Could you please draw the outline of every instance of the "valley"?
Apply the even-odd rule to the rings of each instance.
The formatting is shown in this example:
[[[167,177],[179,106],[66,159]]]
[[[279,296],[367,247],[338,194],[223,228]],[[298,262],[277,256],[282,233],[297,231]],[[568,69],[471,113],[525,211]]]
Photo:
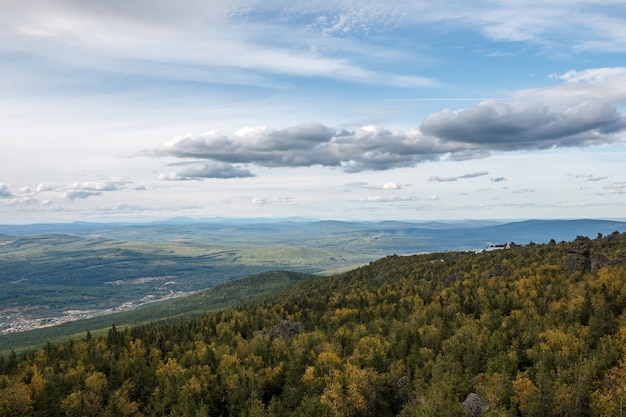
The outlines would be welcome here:
[[[330,275],[364,265],[390,254],[402,255],[428,252],[480,250],[499,244],[572,240],[578,235],[592,236],[626,230],[626,223],[598,220],[500,222],[391,222],[282,221],[278,222],[240,221],[197,222],[177,220],[169,223],[147,224],[106,224],[84,223],[15,226],[0,225],[0,283],[3,287],[0,297],[0,335],[56,326],[66,323],[135,310],[139,307],[188,296],[226,282],[266,271],[285,270],[316,275]]]

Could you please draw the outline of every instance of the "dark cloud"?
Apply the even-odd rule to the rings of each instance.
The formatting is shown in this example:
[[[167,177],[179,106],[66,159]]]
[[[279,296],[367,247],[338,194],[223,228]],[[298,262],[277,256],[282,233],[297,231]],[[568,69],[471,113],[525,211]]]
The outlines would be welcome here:
[[[418,131],[404,132],[374,127],[366,127],[352,131],[343,130],[337,131],[318,123],[311,122],[280,130],[265,128],[245,128],[232,135],[210,132],[203,135],[189,135],[175,138],[166,142],[156,149],[157,155],[169,155],[184,158],[197,158],[232,164],[238,163],[253,164],[269,167],[305,167],[317,165],[342,168],[347,172],[357,172],[367,170],[385,170],[400,167],[412,166],[424,160],[435,160],[451,150],[445,144],[441,144],[432,138],[425,137]]]
[[[368,126],[354,130],[335,130],[316,122],[310,122],[279,130],[264,127],[243,129],[233,134],[225,134],[213,131],[200,135],[191,134],[174,138],[164,143],[155,150],[157,155],[201,159],[228,164],[252,164],[268,167],[307,167],[315,165],[340,168],[347,172],[375,171],[414,166],[420,162],[437,160],[444,156],[454,160],[485,158],[495,151],[537,150],[559,147],[584,147],[616,141],[616,134],[626,129],[626,118],[612,105],[597,101],[587,101],[576,106],[554,108],[543,104],[522,102],[506,103],[489,99],[475,106],[456,111],[445,110],[430,115],[417,130],[404,131]],[[471,178],[488,174],[482,171],[455,178]],[[456,179],[433,177],[432,181],[453,181]],[[231,176],[249,176],[253,174],[242,172]],[[189,178],[206,176],[184,175]]]
[[[465,174],[458,177],[456,178],[463,179],[474,178],[487,175],[490,173],[483,171],[479,171],[481,172],[476,172],[468,174]]]
[[[626,119],[612,105],[598,101],[588,101],[574,107],[555,109],[540,103],[515,102],[509,103],[492,100],[487,100],[475,106],[456,111],[445,110],[431,115],[425,119],[420,128],[423,134],[432,136],[444,141],[464,143],[471,149],[475,147],[492,151],[504,151],[546,149],[556,147],[578,147],[611,142],[615,133],[626,129]]]
[[[493,177],[495,178],[490,178],[490,181],[495,183],[500,182],[502,182],[507,181],[505,177]]]
[[[194,180],[205,178],[216,178],[220,179],[253,177],[255,175],[249,171],[250,170],[223,163],[206,163],[187,167],[169,174],[160,174],[159,179],[175,181]]]

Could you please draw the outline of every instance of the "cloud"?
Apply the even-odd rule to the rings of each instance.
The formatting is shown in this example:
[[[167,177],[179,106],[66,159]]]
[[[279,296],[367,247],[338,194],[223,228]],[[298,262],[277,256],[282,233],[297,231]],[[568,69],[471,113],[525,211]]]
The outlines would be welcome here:
[[[63,193],[63,198],[69,200],[84,199],[95,196],[99,196],[102,194],[100,191],[88,190],[68,190]]]
[[[99,196],[106,192],[121,190],[130,181],[120,180],[105,180],[103,181],[99,181],[79,182],[71,184],[59,190],[63,192],[63,198],[69,200],[84,199],[95,196]],[[45,186],[41,187],[42,191],[46,190]]]
[[[369,69],[362,64],[351,42],[335,42],[328,52],[324,47],[311,50],[310,46],[327,43],[326,38],[335,35],[330,31],[319,33],[306,28],[312,27],[303,23],[300,5],[292,7],[287,3],[276,4],[251,0],[229,1],[222,5],[212,1],[209,8],[204,1],[188,0],[183,8],[173,1],[146,2],[142,0],[131,2],[109,1],[97,4],[82,2],[33,0],[28,7],[16,1],[0,18],[0,47],[16,50],[71,68],[102,70],[124,74],[139,74],[167,79],[265,86],[286,83],[275,76],[317,77],[366,84],[405,86],[432,86],[437,84],[435,80],[414,74],[397,74]],[[361,21],[376,22],[377,13],[361,14]],[[330,6],[332,16],[349,15]],[[331,4],[323,4],[314,14],[326,8]]]
[[[597,177],[593,175],[589,174],[587,175],[571,175],[572,178],[577,179],[584,179],[585,182],[596,182],[608,179],[608,177],[604,176]]]
[[[580,73],[578,82],[569,82],[576,77],[573,73],[563,77],[567,84],[547,88],[514,92],[511,96],[520,98],[512,101],[486,100],[476,105],[452,111],[448,109],[436,112],[426,117],[418,128],[406,131],[375,126],[366,126],[353,130],[335,129],[318,122],[307,122],[281,129],[265,127],[247,127],[230,134],[212,130],[204,134],[188,134],[175,137],[163,143],[154,150],[155,155],[209,160],[217,163],[234,164],[248,164],[269,167],[299,167],[322,166],[342,169],[346,172],[377,171],[414,166],[422,162],[448,158],[452,160],[464,160],[489,157],[493,152],[527,151],[571,147],[585,147],[604,144],[626,142],[620,134],[626,131],[626,118],[616,107],[622,101],[626,102],[626,69],[619,68],[613,70],[605,69]],[[433,177],[430,181],[454,181],[458,179],[487,175],[485,171],[458,177]],[[621,92],[603,97],[602,93],[609,90]],[[177,175],[183,179],[194,175]],[[593,86],[598,86],[598,91],[593,91]]]
[[[608,190],[608,193],[613,194],[622,194],[626,193],[626,182],[616,182],[616,183],[602,187],[607,190]]]
[[[495,183],[507,181],[508,180],[504,177],[492,177],[494,178],[490,178],[490,181]]]
[[[588,69],[580,71],[573,70],[560,74],[551,74],[549,78],[564,81],[564,84],[543,88],[537,88],[525,89],[513,92],[512,96],[515,100],[545,103],[557,109],[562,109],[590,101],[600,101],[617,106],[622,106],[626,104],[626,91],[623,87],[626,83],[626,67],[605,67]]]
[[[361,201],[365,202],[382,203],[397,202],[416,201],[420,199],[412,195],[406,196],[390,195],[392,196],[369,196],[365,199],[361,200]]]
[[[462,175],[454,177],[449,177],[431,176],[428,181],[441,182],[454,182],[459,180],[460,179],[469,179],[487,175],[490,173],[483,171],[479,171],[481,172],[476,172]]]
[[[439,85],[437,80],[414,73],[415,65],[407,65],[406,57],[429,45],[419,43],[423,33],[440,33],[452,30],[472,36],[476,33],[490,39],[509,41],[574,53],[591,49],[604,51],[623,52],[626,48],[624,2],[612,1],[610,7],[597,7],[596,2],[550,0],[529,8],[524,2],[485,2],[470,5],[460,0],[444,0],[437,2],[417,2],[406,0],[391,3],[372,0],[323,0],[306,2],[246,0],[216,1],[187,0],[184,7],[171,0],[125,2],[116,0],[102,2],[30,0],[26,2],[13,1],[0,16],[0,49],[34,58],[37,66],[50,64],[73,77],[73,70],[93,70],[99,73],[144,75],[164,79],[275,87],[288,84],[284,77],[324,78],[349,82],[406,87],[430,87]],[[397,44],[406,43],[407,34],[411,36],[410,50],[399,53],[381,43],[383,37]],[[373,56],[385,57],[372,65],[367,59]],[[391,62],[385,71],[379,63]]]
[[[10,198],[14,197],[13,193],[11,193],[11,192],[6,184],[0,183],[0,198]]]
[[[360,188],[374,190],[398,190],[402,189],[402,185],[396,182],[390,182],[386,183],[381,186],[377,185],[373,185],[366,182],[353,182],[346,184],[346,187],[353,188]]]
[[[487,175],[490,173],[483,171],[478,171],[480,172],[476,172],[462,175],[456,178],[463,179],[474,178]]]
[[[471,7],[459,2],[444,2],[449,8],[433,18],[445,22],[454,19],[457,26],[470,26],[475,28],[486,37],[498,41],[522,42],[540,47],[544,51],[553,51],[574,53],[591,49],[609,52],[623,52],[626,48],[626,35],[623,30],[625,22],[624,15],[624,4],[618,1],[610,1],[610,8],[605,1],[591,1],[577,0],[569,1],[566,6],[561,0],[548,0],[529,7],[528,2],[487,2]]]
[[[290,197],[282,197],[274,199],[267,198],[263,197],[256,197],[251,200],[251,203],[254,205],[261,206],[277,204],[284,205],[288,205],[293,204],[293,199]]]
[[[210,131],[202,135],[189,134],[174,138],[164,143],[154,151],[157,155],[187,158],[207,159],[219,162],[228,163],[254,164],[267,167],[307,167],[317,165],[342,168],[347,172],[357,172],[367,170],[384,170],[399,167],[411,166],[422,161],[436,159],[447,151],[447,146],[438,144],[431,138],[424,137],[417,131],[405,132],[369,126],[350,131],[333,129],[316,122],[309,122],[283,129],[271,129],[267,127],[251,127],[242,129],[230,135],[214,131]]]
[[[162,180],[178,181],[191,180],[196,180],[206,178],[216,178],[220,179],[253,177],[255,175],[249,171],[250,170],[223,163],[205,163],[184,168],[184,169],[166,174],[161,174],[158,178]]]
[[[618,112],[614,106],[600,101],[588,101],[563,109],[555,109],[541,103],[517,102],[505,102],[494,100],[486,100],[475,106],[456,111],[444,110],[431,115],[425,119],[420,128],[423,133],[451,143],[465,143],[470,148],[476,148],[491,151],[507,151],[547,149],[557,147],[578,147],[603,144],[615,141],[614,134],[626,129],[626,118]]]
[[[581,71],[571,70],[562,74],[556,73],[550,74],[549,78],[565,81],[570,84],[596,83],[608,79],[606,78],[621,77],[624,75],[624,68],[605,68],[589,69]]]
[[[41,183],[37,186],[36,191],[38,193],[40,193],[53,190],[53,188],[43,183]]]
[[[445,177],[435,176],[431,176],[429,179],[429,181],[440,182],[454,182],[458,180],[458,177]]]
[[[399,184],[394,182],[388,182],[390,183],[385,183],[382,187],[383,190],[398,190],[402,188],[403,187]]]

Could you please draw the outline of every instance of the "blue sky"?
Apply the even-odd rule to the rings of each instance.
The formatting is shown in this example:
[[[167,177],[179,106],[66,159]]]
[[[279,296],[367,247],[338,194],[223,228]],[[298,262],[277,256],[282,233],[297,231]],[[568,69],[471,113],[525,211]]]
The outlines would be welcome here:
[[[622,1],[420,1],[230,1],[112,0],[100,3],[71,0],[0,0],[0,224],[63,221],[153,220],[172,217],[299,217],[353,220],[409,219],[623,218],[626,199],[626,4]]]

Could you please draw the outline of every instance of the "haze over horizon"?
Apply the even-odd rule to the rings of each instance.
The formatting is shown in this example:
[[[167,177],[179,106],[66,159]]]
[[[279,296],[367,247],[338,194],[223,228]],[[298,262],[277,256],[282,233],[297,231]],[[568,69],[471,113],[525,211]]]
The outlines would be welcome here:
[[[288,217],[347,220],[623,218],[626,199],[626,61],[626,2],[613,0],[535,1],[399,1],[388,4],[374,1],[200,1],[143,0],[95,2],[72,0],[0,1],[0,224],[87,221],[145,221],[181,217],[283,218]]]

